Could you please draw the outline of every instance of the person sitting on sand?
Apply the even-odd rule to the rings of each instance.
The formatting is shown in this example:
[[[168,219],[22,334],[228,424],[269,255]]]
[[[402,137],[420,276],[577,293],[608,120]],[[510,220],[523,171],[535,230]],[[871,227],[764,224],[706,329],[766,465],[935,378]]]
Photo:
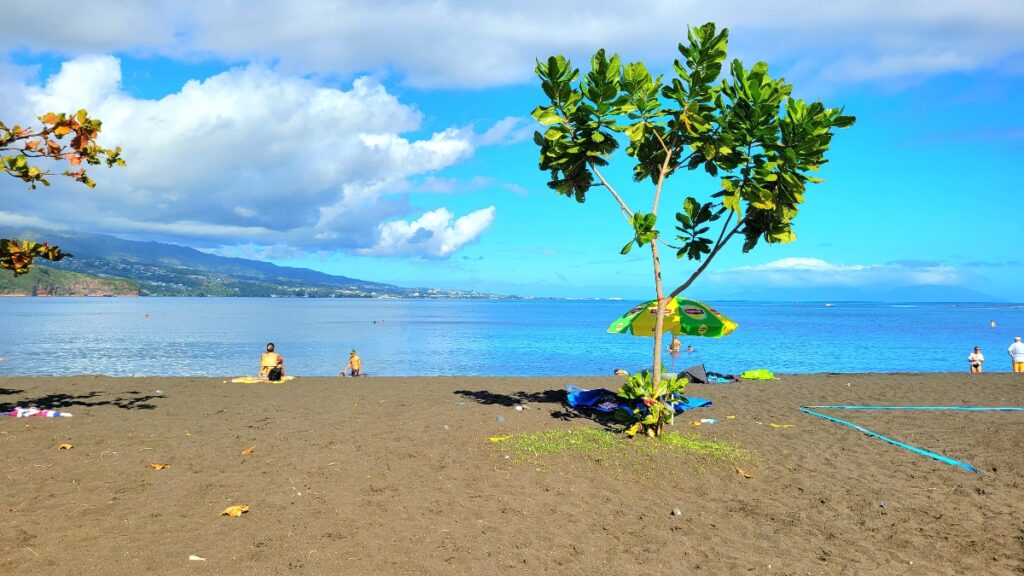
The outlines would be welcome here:
[[[668,349],[670,353],[678,353],[682,350],[682,345],[678,337],[674,335],[670,345]]]
[[[350,370],[350,375],[354,377],[361,376],[361,358],[357,355],[356,350],[350,350],[350,357],[348,362],[339,375],[344,378],[345,374],[345,370]]]
[[[980,373],[983,371],[982,366],[984,359],[979,346],[975,346],[973,353],[969,355],[968,359],[970,366],[971,373]]]
[[[1020,336],[1016,336],[1012,345],[1008,348],[1008,352],[1011,357],[1013,372],[1018,373],[1024,373],[1024,345]]]
[[[284,376],[284,361],[282,356],[275,352],[275,345],[269,342],[266,347],[266,352],[261,355],[260,364],[259,377],[274,381],[280,381]]]

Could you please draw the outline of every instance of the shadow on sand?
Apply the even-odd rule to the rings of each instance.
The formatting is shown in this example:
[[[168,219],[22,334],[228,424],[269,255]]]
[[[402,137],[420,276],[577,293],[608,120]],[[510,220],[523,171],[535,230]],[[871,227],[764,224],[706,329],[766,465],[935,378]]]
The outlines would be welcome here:
[[[582,419],[593,421],[610,430],[617,430],[621,428],[621,423],[617,421],[613,414],[590,410],[578,410],[570,406],[567,402],[566,391],[557,389],[538,392],[532,392],[520,391],[507,394],[503,394],[482,390],[473,391],[467,390],[456,390],[455,394],[485,405],[497,405],[511,407],[522,404],[559,404],[562,409],[555,409],[550,412],[551,417],[564,421],[569,421]]]
[[[124,393],[112,399],[102,399],[105,393],[101,391],[92,391],[87,393],[75,395],[59,393],[45,395],[34,398],[24,398],[14,401],[6,401],[0,402],[0,413],[10,412],[16,407],[37,407],[43,409],[58,409],[79,406],[91,407],[98,406],[110,406],[127,410],[152,410],[158,407],[150,401],[165,398],[160,395],[143,395],[139,392],[133,390]],[[24,390],[0,388],[0,396],[11,396],[24,393]]]

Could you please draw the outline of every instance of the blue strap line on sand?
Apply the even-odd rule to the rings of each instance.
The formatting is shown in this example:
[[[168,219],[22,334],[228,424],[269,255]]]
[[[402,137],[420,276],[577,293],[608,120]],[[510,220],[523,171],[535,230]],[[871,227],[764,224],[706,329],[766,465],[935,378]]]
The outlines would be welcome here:
[[[971,406],[887,406],[833,405],[821,405],[819,406],[808,406],[803,408],[830,409],[876,410],[937,410],[974,411],[1024,411],[1024,407],[993,407]]]
[[[926,450],[892,439],[874,432],[851,422],[840,419],[813,411],[806,407],[800,407],[801,411],[821,418],[830,421],[848,426],[868,435],[913,452],[966,470],[982,474],[981,470],[969,464]],[[830,408],[840,408],[834,406]]]

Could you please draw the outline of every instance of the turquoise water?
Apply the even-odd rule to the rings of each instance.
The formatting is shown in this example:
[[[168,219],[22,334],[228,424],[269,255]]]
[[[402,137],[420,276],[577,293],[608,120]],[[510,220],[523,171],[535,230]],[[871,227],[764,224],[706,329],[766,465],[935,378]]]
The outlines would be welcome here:
[[[634,302],[306,299],[161,298],[1,298],[0,310],[5,326],[0,333],[0,375],[61,375],[86,373],[117,375],[254,375],[266,342],[275,341],[291,375],[336,375],[345,364],[350,348],[357,348],[369,375],[608,375],[617,367],[635,370],[649,365],[652,339],[604,333],[611,321],[629,309]],[[975,344],[982,346],[988,371],[1010,371],[1006,350],[1015,335],[1024,334],[1024,307],[980,304],[781,303],[709,301],[741,325],[737,331],[722,339],[684,338],[682,343],[694,345],[696,353],[665,357],[665,364],[676,370],[701,362],[710,370],[730,373],[761,366],[782,373],[845,372],[966,371],[966,358]]]

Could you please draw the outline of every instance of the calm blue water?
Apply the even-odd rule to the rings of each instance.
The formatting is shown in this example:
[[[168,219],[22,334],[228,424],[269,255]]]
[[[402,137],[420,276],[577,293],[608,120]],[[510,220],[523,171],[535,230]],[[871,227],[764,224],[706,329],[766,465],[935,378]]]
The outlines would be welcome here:
[[[634,302],[178,298],[1,298],[0,315],[5,326],[0,333],[0,375],[61,375],[87,373],[118,375],[254,375],[266,341],[275,341],[291,375],[336,375],[346,361],[349,348],[357,348],[369,375],[609,375],[616,366],[635,370],[649,365],[652,339],[604,333],[610,322],[629,309]],[[1007,349],[1014,335],[1024,334],[1024,307],[971,304],[921,304],[835,303],[831,308],[819,303],[712,302],[741,326],[736,332],[722,339],[686,338],[682,343],[694,345],[696,353],[664,358],[675,371],[700,362],[710,370],[731,373],[761,366],[782,373],[842,372],[964,371],[973,345],[981,345],[988,371],[1009,371]]]

